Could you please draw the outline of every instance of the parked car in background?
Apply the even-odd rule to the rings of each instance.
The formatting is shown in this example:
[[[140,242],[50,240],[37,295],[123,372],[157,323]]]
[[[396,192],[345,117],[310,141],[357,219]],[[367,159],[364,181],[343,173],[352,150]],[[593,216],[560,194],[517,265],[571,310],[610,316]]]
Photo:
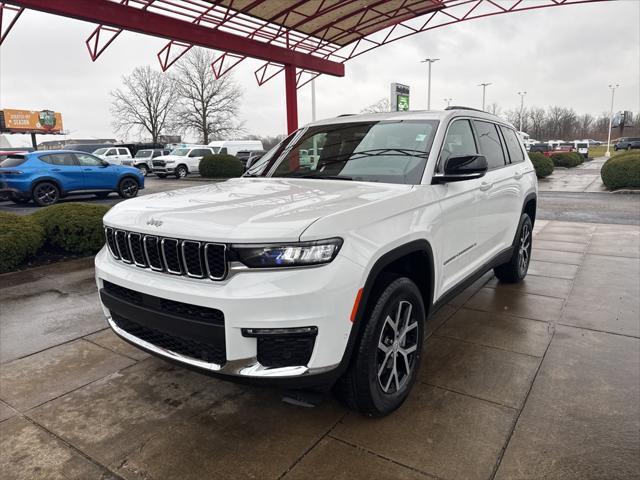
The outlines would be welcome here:
[[[215,154],[214,149],[208,146],[189,146],[174,149],[169,155],[162,155],[152,160],[153,166],[153,172],[160,178],[165,178],[169,175],[173,175],[177,178],[183,178],[191,173],[198,173],[200,160],[205,156]]]
[[[583,140],[586,141],[591,147],[591,145],[596,146],[602,145],[603,142],[599,141],[600,140],[588,139]]]
[[[66,150],[81,151],[88,153],[92,153],[99,149],[112,147],[115,145],[109,143],[105,144],[99,143],[93,144],[69,144],[64,147]]]
[[[241,161],[246,169],[250,168],[251,165],[266,152],[263,150],[252,151],[248,150],[243,150],[238,152],[235,156]]]
[[[261,141],[255,140],[227,140],[223,141],[211,141],[208,146],[213,148],[215,154],[222,154],[237,155],[238,152],[246,150],[251,151],[262,151],[264,148]]]
[[[111,147],[107,148],[102,148],[94,151],[93,154],[113,165],[122,165],[123,160],[132,158],[131,153],[127,147]]]
[[[153,168],[152,159],[169,154],[170,150],[156,149],[143,149],[138,151],[132,159],[125,159],[122,161],[122,165],[133,166],[139,169],[145,177],[152,172]]]
[[[69,195],[93,193],[100,198],[106,197],[110,192],[116,192],[123,198],[131,198],[136,196],[139,190],[144,188],[144,177],[138,169],[111,164],[97,156],[80,151],[58,150],[48,150],[8,156],[0,165],[0,191],[8,192],[12,201],[21,204],[33,200],[38,206],[46,206],[54,204],[61,198]]]
[[[546,156],[549,157],[555,154],[566,152],[575,151],[574,145],[565,144],[551,145],[548,143],[539,143],[530,146],[529,151],[530,153],[537,152],[542,153]]]
[[[589,150],[589,143],[585,141],[575,141],[573,145],[574,145],[574,150],[581,155],[586,159],[588,158]]]
[[[614,150],[623,150],[640,149],[640,137],[620,137],[614,146]]]

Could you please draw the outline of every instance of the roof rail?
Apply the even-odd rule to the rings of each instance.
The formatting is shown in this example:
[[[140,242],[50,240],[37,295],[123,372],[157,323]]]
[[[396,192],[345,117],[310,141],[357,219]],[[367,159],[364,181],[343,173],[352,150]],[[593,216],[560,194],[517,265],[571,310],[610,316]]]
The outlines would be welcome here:
[[[341,114],[336,117],[338,118],[343,117],[356,115],[357,114],[349,113],[344,113],[346,114]]]
[[[490,113],[483,110],[470,107],[462,106],[450,106],[445,108],[445,110],[449,111],[450,110],[470,110],[485,113]]]

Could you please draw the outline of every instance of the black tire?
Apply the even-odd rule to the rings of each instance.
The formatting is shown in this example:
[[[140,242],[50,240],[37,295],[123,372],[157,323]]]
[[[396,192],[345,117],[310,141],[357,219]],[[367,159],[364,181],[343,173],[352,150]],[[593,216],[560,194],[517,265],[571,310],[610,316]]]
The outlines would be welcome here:
[[[105,199],[109,197],[110,192],[98,192],[94,195],[99,199]]]
[[[501,282],[510,283],[518,283],[526,277],[531,256],[532,240],[533,229],[531,220],[527,213],[522,214],[517,232],[513,245],[513,253],[511,259],[504,264],[493,269],[496,276]]]
[[[33,189],[32,194],[32,198],[34,202],[39,206],[49,206],[55,204],[59,200],[60,196],[60,190],[54,182],[44,181],[37,184]]]
[[[134,178],[130,177],[124,177],[120,182],[118,186],[118,193],[120,197],[126,199],[130,198],[134,198],[138,194],[139,188],[139,184]]]
[[[186,177],[188,173],[188,168],[184,165],[180,165],[176,167],[174,174],[177,179],[180,179]]]
[[[632,149],[631,145],[628,145],[627,148],[628,152],[629,151]]]
[[[165,174],[158,174],[160,173],[156,174],[157,177],[161,179],[164,179],[168,176]]]
[[[376,300],[369,314],[360,320],[366,322],[363,334],[353,353],[348,370],[338,382],[336,386],[336,394],[348,407],[368,416],[379,417],[387,415],[400,407],[407,397],[416,379],[421,359],[424,332],[425,310],[420,291],[413,281],[405,277],[394,277],[387,278],[378,291],[379,295],[372,296]],[[400,325],[411,329],[399,334],[397,330]],[[383,344],[388,350],[382,349]]]
[[[31,198],[27,197],[25,197],[14,194],[10,196],[10,199],[13,203],[21,205],[28,204],[31,200]]]
[[[137,165],[137,167],[143,175],[145,177],[147,177],[149,175],[150,171],[147,165],[143,164],[139,165]]]

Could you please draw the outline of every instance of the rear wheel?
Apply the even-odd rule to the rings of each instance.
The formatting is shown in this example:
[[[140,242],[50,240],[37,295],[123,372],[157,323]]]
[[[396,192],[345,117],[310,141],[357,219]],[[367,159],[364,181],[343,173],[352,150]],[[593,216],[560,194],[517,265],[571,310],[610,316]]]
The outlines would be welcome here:
[[[391,277],[379,296],[369,316],[361,320],[366,322],[365,330],[355,351],[348,370],[338,383],[336,393],[347,406],[368,416],[384,416],[396,410],[406,399],[415,381],[421,358],[424,331],[425,311],[421,294],[414,282],[405,277]]]
[[[175,173],[176,178],[180,179],[186,177],[188,173],[187,167],[183,165],[180,165],[176,168]]]
[[[513,253],[511,259],[506,263],[495,268],[494,272],[500,281],[508,283],[515,283],[519,282],[526,277],[530,260],[532,245],[532,223],[530,217],[526,214],[522,214],[517,235],[513,247]]]
[[[60,190],[54,183],[45,181],[40,183],[35,186],[33,190],[32,197],[33,201],[39,206],[47,206],[55,204],[59,200],[60,196]]]
[[[127,177],[120,181],[118,188],[118,193],[121,197],[126,199],[135,197],[138,194],[139,186],[136,180],[130,177]]]

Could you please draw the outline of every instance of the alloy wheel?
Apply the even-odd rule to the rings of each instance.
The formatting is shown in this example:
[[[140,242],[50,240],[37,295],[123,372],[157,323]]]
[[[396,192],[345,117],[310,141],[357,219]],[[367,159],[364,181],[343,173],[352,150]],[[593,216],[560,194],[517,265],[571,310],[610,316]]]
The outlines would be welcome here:
[[[402,390],[408,382],[415,367],[416,352],[418,347],[418,321],[413,314],[413,304],[406,300],[400,300],[385,319],[380,334],[377,350],[377,359],[376,366],[378,383],[383,392],[387,394],[393,394]]]
[[[37,186],[35,192],[35,196],[41,204],[45,204],[47,205],[52,204],[56,202],[58,196],[58,192],[55,186],[46,183]]]
[[[121,189],[122,193],[125,198],[130,198],[136,195],[138,190],[138,186],[137,182],[131,179],[126,179],[122,181]]]
[[[521,235],[519,243],[518,266],[522,275],[526,273],[530,259],[531,245],[531,232],[530,227],[528,223],[524,223],[522,227]]]
[[[179,178],[183,178],[186,177],[187,173],[186,169],[182,167],[181,167],[177,169],[177,174]]]

